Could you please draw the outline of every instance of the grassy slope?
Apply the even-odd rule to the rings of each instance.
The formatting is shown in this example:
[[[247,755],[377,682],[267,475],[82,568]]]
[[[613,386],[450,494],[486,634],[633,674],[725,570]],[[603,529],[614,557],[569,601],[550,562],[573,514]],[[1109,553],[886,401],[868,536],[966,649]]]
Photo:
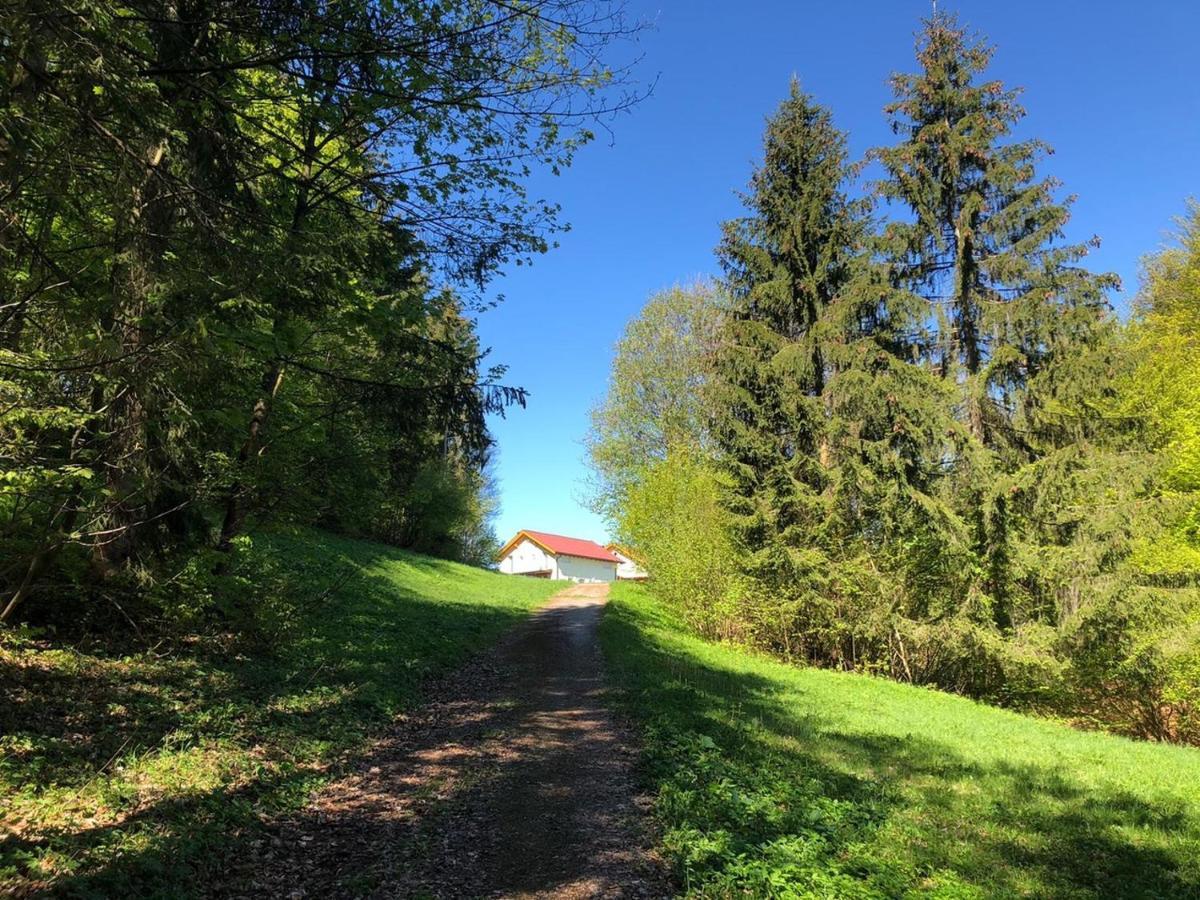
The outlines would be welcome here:
[[[248,648],[217,636],[176,648],[165,655],[53,649],[36,644],[0,644],[0,864],[0,893],[29,891],[50,883],[57,891],[82,896],[180,895],[237,850],[237,840],[251,836],[261,815],[295,806],[375,731],[418,698],[421,681],[483,648],[557,587],[549,582],[507,577],[366,543],[315,533],[261,538],[240,566],[284,595],[278,603],[259,597],[271,639],[264,646]]]
[[[642,588],[620,584],[603,622],[602,637],[614,673],[646,737],[646,774],[654,789],[663,842],[686,888],[698,895],[777,897],[1200,897],[1200,751],[1074,731],[954,696],[863,676],[796,668],[695,638]]]

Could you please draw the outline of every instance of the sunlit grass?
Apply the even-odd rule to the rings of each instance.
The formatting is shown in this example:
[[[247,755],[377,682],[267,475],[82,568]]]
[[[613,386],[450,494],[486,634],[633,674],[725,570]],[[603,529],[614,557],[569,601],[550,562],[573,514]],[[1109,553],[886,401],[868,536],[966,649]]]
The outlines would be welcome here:
[[[657,798],[655,808],[663,845],[686,891],[699,896],[840,897],[1200,897],[1200,751],[1081,732],[953,696],[870,677],[793,667],[694,637],[643,588],[620,585],[601,629],[610,664],[647,739],[645,775]]]
[[[308,532],[258,538],[238,567],[247,580],[270,588],[252,599],[272,626],[251,642],[225,634],[130,652],[94,644],[83,651],[9,637],[0,647],[0,674],[6,697],[0,720],[0,893],[44,887],[79,896],[182,896],[196,891],[210,872],[219,872],[264,815],[297,806],[374,732],[418,699],[422,682],[484,648],[558,587],[548,582],[508,577],[367,543]]]

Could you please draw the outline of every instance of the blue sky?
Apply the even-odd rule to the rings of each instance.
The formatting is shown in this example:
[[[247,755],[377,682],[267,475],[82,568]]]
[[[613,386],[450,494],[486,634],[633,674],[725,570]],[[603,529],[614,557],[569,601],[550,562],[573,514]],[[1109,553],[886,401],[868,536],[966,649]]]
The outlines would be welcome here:
[[[492,286],[507,299],[498,309],[480,314],[480,334],[494,361],[510,365],[509,381],[531,391],[530,406],[491,423],[498,445],[502,510],[496,526],[502,541],[521,527],[604,540],[606,524],[583,507],[586,472],[581,441],[588,428],[588,410],[605,391],[614,342],[653,292],[716,271],[713,253],[721,221],[740,214],[737,195],[757,160],[764,119],[782,99],[792,76],[832,110],[855,155],[892,139],[881,108],[890,99],[889,73],[913,70],[913,33],[930,8],[928,0],[789,0],[668,0],[656,3],[630,0],[629,13],[654,24],[640,39],[642,80],[658,80],[652,96],[598,137],[561,176],[535,178],[531,193],[560,202],[572,228],[557,248],[528,267],[512,268]],[[1063,193],[1078,195],[1068,237],[1103,239],[1091,258],[1093,268],[1119,273],[1126,290],[1113,300],[1121,310],[1136,287],[1140,257],[1163,245],[1188,196],[1200,196],[1200,4],[1184,0],[966,0],[941,3],[997,46],[991,73],[1011,85],[1025,87],[1023,136],[1037,135],[1056,150],[1042,169],[1064,181]]]

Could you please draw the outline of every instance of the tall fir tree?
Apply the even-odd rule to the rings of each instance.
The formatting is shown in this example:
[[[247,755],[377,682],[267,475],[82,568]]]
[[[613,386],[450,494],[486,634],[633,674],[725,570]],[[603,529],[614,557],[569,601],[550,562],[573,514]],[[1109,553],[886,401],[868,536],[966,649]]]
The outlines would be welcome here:
[[[947,434],[954,426],[936,399],[943,393],[936,379],[908,362],[920,311],[907,295],[892,289],[873,259],[869,205],[848,193],[856,168],[849,162],[845,135],[833,126],[830,114],[793,84],[789,95],[766,125],[763,159],[744,198],[749,215],[726,223],[719,251],[731,304],[715,367],[718,419],[715,432],[729,477],[729,506],[747,577],[747,604],[760,639],[779,650],[825,662],[854,665],[860,642],[848,625],[867,618],[855,604],[876,604],[881,593],[897,599],[883,616],[908,613],[913,592],[880,590],[880,568],[897,558],[915,509],[937,507],[931,486],[940,478]],[[943,510],[914,526],[937,528],[953,519]],[[938,559],[956,540],[927,541]]]
[[[965,32],[952,15],[936,14],[926,21],[917,43],[918,73],[894,75],[895,101],[886,108],[899,144],[873,151],[886,173],[877,190],[885,201],[909,208],[912,219],[889,223],[883,246],[897,286],[926,300],[929,333],[920,361],[950,384],[958,395],[956,413],[970,434],[968,481],[957,488],[961,508],[973,521],[983,591],[989,598],[995,623],[1005,629],[1017,622],[1016,593],[1029,593],[1013,564],[1022,528],[1020,505],[1032,510],[1040,501],[1007,477],[1089,437],[1094,423],[1073,413],[1071,399],[1103,389],[1106,372],[1101,348],[1112,324],[1105,292],[1117,284],[1114,276],[1093,274],[1081,264],[1091,245],[1064,241],[1071,200],[1057,200],[1058,181],[1037,174],[1037,165],[1050,150],[1041,140],[1015,140],[1013,131],[1024,115],[1017,91],[985,77],[993,49]]]
[[[1071,201],[1056,201],[1057,180],[1038,176],[1036,166],[1050,150],[1041,140],[1014,140],[1013,131],[1024,115],[1017,91],[984,77],[994,50],[979,39],[970,37],[951,14],[936,14],[925,22],[916,47],[920,72],[892,77],[896,99],[886,109],[900,144],[873,151],[887,173],[878,186],[883,199],[909,207],[912,221],[891,223],[886,232],[898,282],[926,299],[939,339],[928,348],[927,361],[963,389],[962,414],[974,437],[994,450],[1010,445],[1029,451],[1013,424],[1037,403],[1029,386],[1062,355],[1070,355],[1104,323],[1108,307],[1104,292],[1117,284],[1114,275],[1094,275],[1080,265],[1091,245],[1063,242]]]
[[[812,564],[812,530],[827,518],[821,496],[828,479],[821,464],[828,451],[823,394],[829,371],[818,327],[827,308],[851,278],[854,255],[860,251],[867,228],[862,206],[849,199],[845,188],[849,175],[845,135],[834,127],[830,114],[792,82],[790,94],[766,124],[763,164],[754,172],[744,200],[750,215],[725,223],[719,253],[732,306],[717,365],[723,400],[717,434],[733,477],[734,508],[742,541],[749,552],[749,573],[779,590],[788,591]]]

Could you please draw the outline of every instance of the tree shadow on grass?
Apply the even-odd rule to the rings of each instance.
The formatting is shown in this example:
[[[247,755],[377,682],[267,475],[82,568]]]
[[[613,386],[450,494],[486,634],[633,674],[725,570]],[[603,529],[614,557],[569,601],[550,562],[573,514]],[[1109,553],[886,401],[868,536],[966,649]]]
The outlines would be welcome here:
[[[1200,898],[1200,819],[1185,799],[1152,803],[1101,779],[1089,785],[1061,765],[1014,763],[995,758],[966,759],[960,749],[918,734],[899,736],[849,726],[834,712],[797,701],[802,689],[789,683],[784,701],[778,681],[719,665],[716,655],[694,656],[686,642],[656,641],[642,610],[622,610],[606,622],[606,644],[625,684],[631,711],[648,725],[647,779],[658,792],[658,812],[682,880],[713,894],[776,895],[784,886],[822,896],[867,895],[890,896],[944,890],[978,896],[1145,898]]]
[[[638,896],[661,896],[659,874],[639,827],[630,772],[631,750],[607,708],[603,668],[593,640],[600,607],[592,600],[563,602],[533,615],[506,636],[493,653],[483,655],[433,688],[433,701],[398,723],[359,756],[350,775],[323,791],[303,811],[275,817],[264,831],[258,828],[262,796],[306,788],[302,773],[282,773],[243,788],[161,800],[117,826],[103,825],[72,833],[75,851],[94,858],[110,854],[109,864],[57,882],[60,892],[79,896],[170,895],[186,885],[215,896],[414,896],[465,897],[563,891],[570,896],[622,896],[638,885]],[[111,852],[134,829],[151,829],[187,821],[192,830],[158,834],[152,845]]]
[[[419,697],[423,682],[489,645],[526,614],[514,605],[426,599],[379,572],[378,563],[403,564],[445,573],[445,565],[347,542],[348,551],[324,554],[310,565],[326,572],[324,583],[313,579],[311,570],[298,580],[319,602],[297,602],[278,642],[261,641],[249,650],[240,641],[204,640],[180,644],[169,657],[65,653],[36,647],[0,656],[0,731],[8,751],[0,765],[0,786],[8,792],[5,829],[0,838],[0,893],[51,893],[68,896],[178,896],[197,893],[236,848],[257,833],[261,815],[302,805],[320,773],[313,766],[337,768],[351,751]],[[284,562],[291,549],[285,542],[276,556]],[[349,566],[356,570],[353,579],[338,575]]]
[[[239,856],[258,829],[261,811],[289,796],[304,797],[314,784],[313,773],[294,772],[260,778],[238,788],[220,788],[184,796],[173,796],[148,803],[113,824],[43,830],[35,834],[6,835],[0,839],[0,856],[10,865],[43,857],[48,848],[79,867],[74,871],[47,873],[41,877],[33,870],[0,884],[7,896],[54,896],[88,898],[131,897],[167,898],[198,895],[205,883]]]
[[[536,613],[508,635],[495,650],[440,684],[432,702],[394,728],[356,763],[353,773],[320,793],[311,808],[273,824],[270,844],[245,858],[224,885],[216,886],[217,895],[358,897],[595,896],[662,896],[660,869],[647,848],[630,776],[633,753],[608,709],[603,667],[593,639],[600,606],[595,599],[574,597]]]

